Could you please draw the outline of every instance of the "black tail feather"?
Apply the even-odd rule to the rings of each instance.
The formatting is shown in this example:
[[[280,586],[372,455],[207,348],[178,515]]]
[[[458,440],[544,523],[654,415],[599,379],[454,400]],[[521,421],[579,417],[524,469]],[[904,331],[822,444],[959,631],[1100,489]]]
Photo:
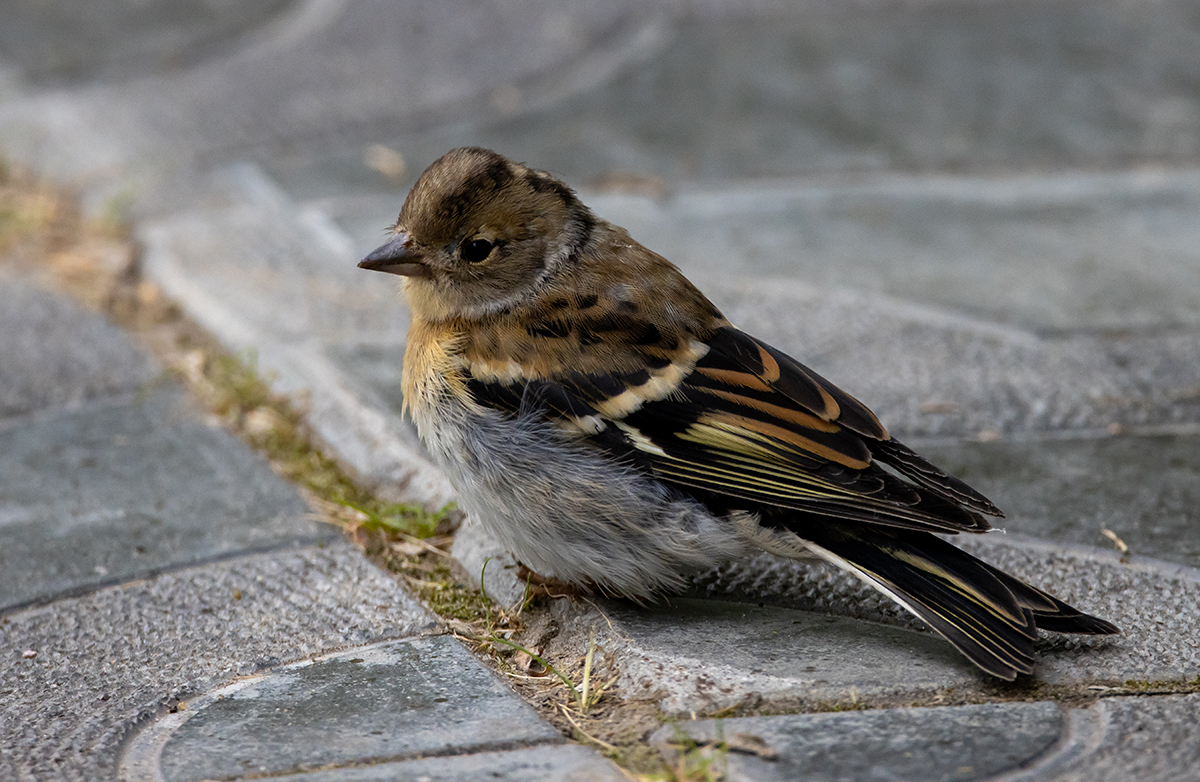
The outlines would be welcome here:
[[[1033,670],[1036,629],[1060,632],[1106,634],[1120,632],[1114,625],[1078,611],[1059,600],[979,560],[947,542],[928,533],[849,524],[831,525],[826,520],[795,532],[814,546],[817,553],[858,575],[914,613],[986,673],[1008,680]]]
[[[1105,635],[1120,634],[1120,629],[1111,623],[1084,613],[1047,593],[1015,578],[986,563],[980,562],[982,566],[986,568],[1010,589],[1020,604],[1032,611],[1038,629],[1057,633]]]

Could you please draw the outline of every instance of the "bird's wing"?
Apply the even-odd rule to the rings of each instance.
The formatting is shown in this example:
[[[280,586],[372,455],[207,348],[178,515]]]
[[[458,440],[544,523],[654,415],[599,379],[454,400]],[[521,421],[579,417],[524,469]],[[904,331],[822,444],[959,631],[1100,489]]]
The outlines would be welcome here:
[[[865,406],[792,358],[724,323],[701,339],[679,346],[671,361],[659,356],[648,362],[608,361],[605,366],[625,366],[626,370],[600,369],[597,363],[555,373],[479,372],[469,380],[472,391],[480,403],[512,412],[534,410],[573,427],[598,445],[633,461],[665,481],[721,497],[881,525],[939,532],[980,531],[990,528],[981,514],[1002,515],[986,498],[936,468],[893,439]]]

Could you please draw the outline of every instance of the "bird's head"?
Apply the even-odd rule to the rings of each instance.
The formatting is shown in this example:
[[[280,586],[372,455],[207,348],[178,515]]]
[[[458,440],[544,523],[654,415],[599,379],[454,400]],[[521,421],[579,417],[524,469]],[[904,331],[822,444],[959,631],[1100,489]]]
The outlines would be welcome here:
[[[426,169],[410,191],[393,229],[394,237],[358,263],[360,267],[404,276],[406,294],[415,313],[430,321],[456,317],[477,318],[529,301],[537,290],[587,244],[596,219],[568,187],[550,175],[513,162],[487,149],[468,147],[449,151]]]

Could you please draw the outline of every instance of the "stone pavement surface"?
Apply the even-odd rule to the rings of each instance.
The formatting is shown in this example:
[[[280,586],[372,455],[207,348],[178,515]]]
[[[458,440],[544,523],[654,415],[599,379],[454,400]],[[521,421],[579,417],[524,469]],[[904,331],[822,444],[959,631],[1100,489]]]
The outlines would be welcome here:
[[[253,348],[280,390],[308,393],[311,425],[331,450],[386,495],[440,504],[453,496],[401,416],[398,380],[407,318],[391,284],[353,267],[380,239],[420,169],[453,145],[482,144],[562,175],[598,211],[680,265],[742,327],[785,349],[867,402],[897,435],[993,497],[1008,513],[1007,532],[965,542],[974,552],[1125,629],[1114,639],[1045,638],[1036,675],[1021,688],[997,688],[892,606],[837,572],[759,559],[698,577],[690,595],[649,610],[616,603],[553,605],[546,654],[581,655],[593,630],[620,673],[620,689],[678,715],[739,706],[773,712],[870,706],[876,710],[678,722],[656,737],[668,756],[680,738],[727,741],[730,779],[1180,779],[1200,773],[1200,700],[1170,691],[1200,679],[1200,125],[1200,16],[1193,2],[1018,2],[593,4],[571,13],[539,0],[413,4],[311,0],[249,4],[146,2],[138,15],[75,0],[50,6],[21,0],[0,38],[0,149],[78,186],[96,210],[129,203],[149,276],[231,349]],[[438,627],[392,580],[307,516],[299,497],[238,443],[214,428],[117,332],[58,297],[4,279],[0,387],[0,777],[196,779],[271,775],[305,779],[619,779],[592,750],[567,744]],[[499,551],[468,524],[454,550],[470,573]],[[485,580],[492,596],[516,597],[512,572],[492,565]],[[1114,530],[1131,548],[1122,559],[1100,531]]]
[[[301,778],[338,778],[336,768],[377,762],[377,779],[416,778],[408,758],[449,755],[447,779],[473,779],[478,768],[496,765],[517,780],[534,768],[551,780],[585,763],[597,780],[621,778],[592,751],[572,746],[456,641],[444,636],[437,619],[330,527],[314,520],[304,500],[247,446],[201,415],[195,404],[117,329],[61,296],[36,289],[19,279],[0,278],[0,299],[6,302],[3,348],[5,414],[0,425],[0,779],[230,779],[267,773],[283,777],[316,768],[332,769]]]

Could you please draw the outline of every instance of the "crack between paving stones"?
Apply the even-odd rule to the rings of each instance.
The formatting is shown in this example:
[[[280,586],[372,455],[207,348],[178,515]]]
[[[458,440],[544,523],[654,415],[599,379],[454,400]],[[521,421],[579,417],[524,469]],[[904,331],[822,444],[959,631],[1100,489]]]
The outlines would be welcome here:
[[[333,537],[296,538],[284,544],[243,549],[214,555],[183,563],[177,563],[108,579],[101,580],[43,595],[0,608],[0,617],[7,617],[25,610],[38,608],[63,600],[82,597],[115,587],[119,587],[195,568],[273,553],[300,550],[307,548],[325,548],[331,544],[344,542]]]
[[[1097,704],[1086,708],[1076,709],[1060,707],[1064,718],[1064,727],[1058,739],[1043,753],[1019,769],[1004,772],[999,775],[988,778],[987,782],[1037,782],[1057,776],[1070,770],[1095,752],[1102,744],[1107,728],[1107,718],[1101,705]]]

